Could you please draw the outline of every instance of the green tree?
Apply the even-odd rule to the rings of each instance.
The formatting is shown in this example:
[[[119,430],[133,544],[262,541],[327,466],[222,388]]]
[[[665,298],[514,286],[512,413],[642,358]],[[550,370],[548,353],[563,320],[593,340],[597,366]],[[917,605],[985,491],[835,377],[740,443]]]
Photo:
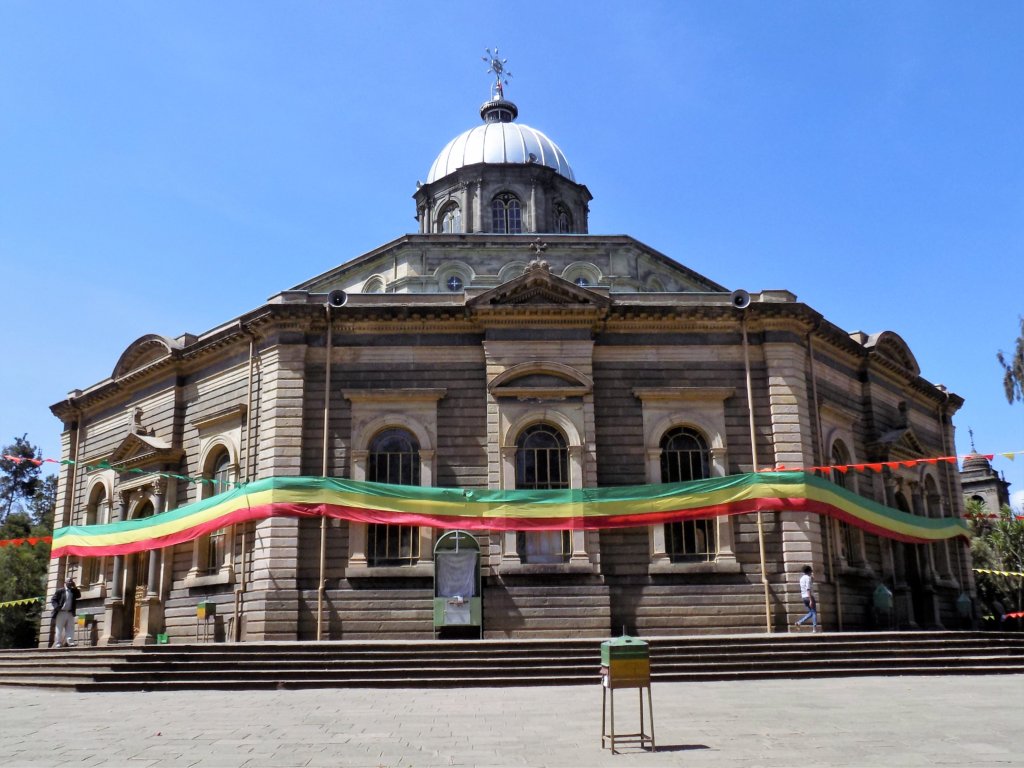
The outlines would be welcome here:
[[[39,451],[23,436],[0,450],[1,454],[14,456],[23,460],[0,459],[0,540],[39,539],[52,535],[56,496],[57,479],[54,475],[40,477],[42,467],[31,460],[38,459]],[[36,644],[39,622],[45,603],[45,588],[50,546],[43,542],[0,546],[0,604],[26,599],[30,603],[0,607],[0,648],[31,647]]]
[[[10,605],[0,608],[0,648],[31,647],[36,644],[39,622],[45,602],[33,598],[45,598],[45,587],[50,548],[49,544],[41,543],[0,547],[0,602],[6,602],[27,599],[34,601],[21,605]],[[0,539],[7,540],[34,537],[45,537],[51,533],[43,526],[35,525],[27,513],[15,512],[10,514],[0,527]]]
[[[1011,405],[1016,400],[1024,400],[1024,317],[1020,317],[1020,334],[1017,339],[1013,356],[1006,356],[1001,350],[997,354],[998,361],[1004,367],[1004,389],[1007,400]]]
[[[1024,572],[1024,518],[1016,516],[1008,506],[1004,505],[998,513],[992,513],[978,500],[967,501],[966,514],[972,528],[971,552],[975,568],[1019,574]],[[1001,613],[1024,611],[1024,577],[997,573],[976,573],[976,585],[983,618],[998,622]]]
[[[34,497],[40,483],[41,467],[39,463],[40,451],[27,440],[27,435],[15,439],[13,443],[0,448],[0,522],[4,521],[10,514]]]
[[[56,474],[44,476],[38,485],[32,498],[28,501],[26,510],[29,514],[34,525],[46,531],[46,535],[50,535],[53,529],[56,504],[57,486],[58,478]]]

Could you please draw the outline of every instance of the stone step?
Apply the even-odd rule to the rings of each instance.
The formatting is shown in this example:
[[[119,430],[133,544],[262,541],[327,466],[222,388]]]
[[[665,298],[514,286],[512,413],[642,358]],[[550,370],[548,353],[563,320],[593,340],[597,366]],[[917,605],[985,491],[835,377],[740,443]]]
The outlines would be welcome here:
[[[488,686],[594,684],[598,678],[601,640],[531,640],[395,641],[213,644],[0,651],[0,684],[74,688],[78,690],[268,689],[277,688]],[[1024,672],[1024,635],[1001,633],[912,632],[884,633],[749,635],[650,638],[652,677],[654,681],[690,681],[897,674],[991,674]]]

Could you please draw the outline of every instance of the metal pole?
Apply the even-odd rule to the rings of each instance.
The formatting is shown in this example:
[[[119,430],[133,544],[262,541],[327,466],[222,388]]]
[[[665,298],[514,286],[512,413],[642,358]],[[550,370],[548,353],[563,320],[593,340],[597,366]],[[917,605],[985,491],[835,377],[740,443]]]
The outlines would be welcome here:
[[[326,338],[326,353],[325,398],[323,416],[322,475],[326,479],[328,470],[329,426],[329,411],[331,392],[331,364],[332,330],[331,305],[329,301],[325,306],[327,327]],[[317,641],[322,640],[323,609],[324,595],[326,587],[325,569],[326,563],[326,540],[327,532],[326,515],[322,515],[321,522],[319,564],[319,581],[317,611]]]
[[[240,462],[236,482],[246,483],[250,481],[252,465],[252,448],[251,444],[253,412],[253,392],[255,349],[256,340],[254,334],[239,323],[240,330],[249,336],[249,353],[246,404],[245,429],[243,440],[244,460]],[[233,641],[241,642],[241,626],[242,598],[246,590],[247,546],[247,535],[248,523],[243,523],[241,527],[240,548],[240,578],[234,592],[234,617],[232,627]],[[232,559],[234,555],[234,544],[232,540]]]
[[[741,318],[742,344],[743,348],[748,408],[749,426],[751,443],[753,470],[758,471],[759,465],[756,441],[752,383],[746,323],[746,318],[744,314]],[[766,633],[772,633],[772,623],[769,584],[766,574],[766,559],[762,512],[758,511],[756,516],[758,535],[761,576],[764,591],[766,626]]]

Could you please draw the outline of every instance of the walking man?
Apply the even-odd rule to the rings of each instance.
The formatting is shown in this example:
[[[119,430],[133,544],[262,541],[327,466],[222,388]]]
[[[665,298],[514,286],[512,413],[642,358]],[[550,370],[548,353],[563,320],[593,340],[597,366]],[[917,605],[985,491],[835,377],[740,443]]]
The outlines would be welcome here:
[[[801,627],[809,618],[811,622],[812,632],[818,632],[817,619],[816,600],[813,593],[813,582],[812,569],[810,565],[806,565],[803,569],[803,574],[799,581],[801,597],[808,613],[795,622],[795,626]]]

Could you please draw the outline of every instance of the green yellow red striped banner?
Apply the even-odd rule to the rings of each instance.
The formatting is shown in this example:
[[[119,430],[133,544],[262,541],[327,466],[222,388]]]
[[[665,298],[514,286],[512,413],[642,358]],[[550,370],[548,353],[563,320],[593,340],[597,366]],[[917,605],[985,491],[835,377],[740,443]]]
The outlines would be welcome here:
[[[848,491],[820,477],[803,472],[785,471],[743,474],[682,483],[549,491],[437,488],[400,486],[332,478],[282,477],[263,479],[207,499],[152,517],[103,525],[62,527],[54,532],[51,557],[69,554],[91,556],[122,554],[165,547],[192,540],[232,524],[275,517],[329,517],[359,522],[427,526],[444,529],[489,530],[551,530],[621,528],[755,512],[801,512],[831,516],[878,535],[916,544],[970,535],[968,525],[959,518],[925,518],[889,508]]]

